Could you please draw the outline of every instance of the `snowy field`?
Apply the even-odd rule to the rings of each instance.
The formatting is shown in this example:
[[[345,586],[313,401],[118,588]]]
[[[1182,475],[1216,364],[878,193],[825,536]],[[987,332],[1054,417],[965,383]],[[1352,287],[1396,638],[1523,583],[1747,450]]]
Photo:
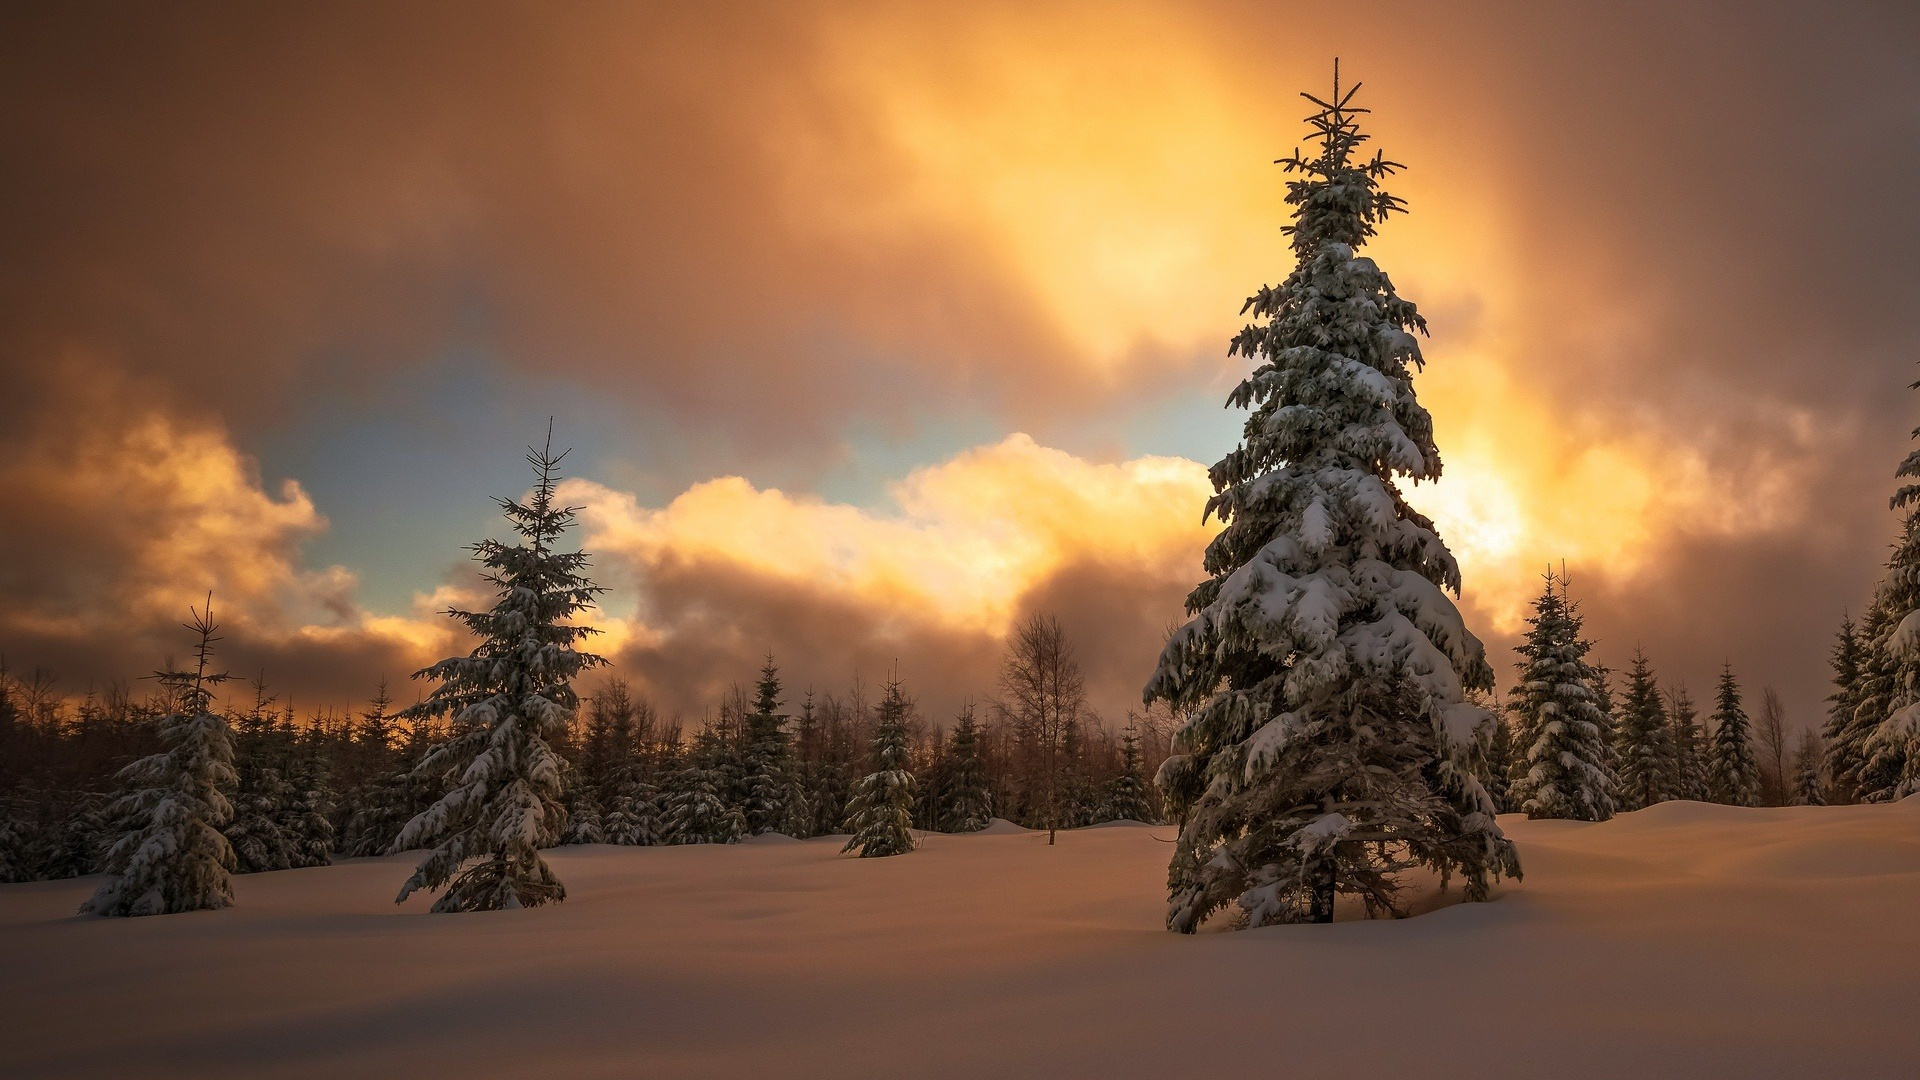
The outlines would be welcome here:
[[[1920,797],[1896,806],[1748,810],[1674,802],[1598,825],[1502,819],[1520,845],[1528,876],[1489,904],[1449,907],[1412,919],[1178,936],[1160,929],[1167,829],[1122,825],[1063,833],[1058,847],[1002,823],[986,836],[931,836],[912,856],[868,861],[839,856],[837,842],[768,838],[738,847],[560,849],[551,855],[571,894],[564,906],[528,911],[429,917],[426,899],[390,904],[411,863],[400,856],[239,878],[234,910],[115,921],[73,916],[92,880],[0,886],[0,1077],[51,1077],[1053,1077],[1915,1077],[1920,1060]]]

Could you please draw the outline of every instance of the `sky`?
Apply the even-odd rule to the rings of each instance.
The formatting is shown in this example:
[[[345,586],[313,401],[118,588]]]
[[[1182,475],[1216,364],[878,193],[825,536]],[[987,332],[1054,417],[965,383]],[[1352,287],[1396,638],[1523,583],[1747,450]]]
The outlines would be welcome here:
[[[1464,610],[1508,686],[1514,645],[1544,568],[1564,562],[1606,665],[1644,648],[1660,677],[1705,697],[1722,665],[1779,691],[1795,724],[1820,717],[1828,646],[1843,614],[1865,606],[1898,522],[1886,506],[1913,421],[1920,262],[1920,11],[1903,4],[1223,3],[13,5],[0,16],[0,652],[16,673],[43,667],[74,692],[150,672],[189,645],[179,621],[211,591],[228,665],[312,706],[347,704],[464,645],[440,610],[482,602],[464,546],[502,530],[492,499],[527,490],[524,447],[553,429],[604,597],[597,648],[662,707],[695,722],[773,653],[792,687],[834,692],[896,672],[934,720],[993,691],[1008,627],[1032,612],[1056,614],[1076,646],[1102,715],[1123,718],[1200,572],[1207,465],[1234,447],[1240,419],[1222,403],[1246,368],[1225,355],[1245,297],[1289,272],[1281,169],[1337,56],[1409,206],[1368,249],[1432,329],[1416,390],[1434,415],[1445,475],[1408,491],[1461,558]]]

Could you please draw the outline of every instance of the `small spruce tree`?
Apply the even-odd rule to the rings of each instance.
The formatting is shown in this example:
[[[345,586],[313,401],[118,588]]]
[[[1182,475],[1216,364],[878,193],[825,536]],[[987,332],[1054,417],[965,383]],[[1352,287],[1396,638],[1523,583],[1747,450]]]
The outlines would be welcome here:
[[[406,824],[395,844],[400,849],[432,845],[395,900],[401,902],[417,889],[445,890],[432,907],[438,913],[534,906],[564,899],[565,890],[538,851],[556,840],[566,820],[562,806],[565,764],[553,744],[565,738],[579,701],[572,680],[605,660],[576,648],[594,629],[571,622],[603,592],[586,577],[587,555],[554,550],[575,520],[575,509],[555,502],[560,456],[551,453],[551,429],[546,449],[527,451],[537,482],[530,500],[496,499],[521,541],[513,544],[490,539],[473,546],[474,558],[484,565],[499,598],[489,612],[448,611],[481,641],[468,656],[447,658],[415,675],[439,682],[432,695],[406,713],[414,722],[449,717],[452,735],[425,756],[415,773],[452,780],[444,795]]]
[[[209,670],[215,636],[210,594],[206,608],[195,612],[187,625],[198,637],[193,672],[169,670],[155,674],[176,706],[160,725],[160,737],[166,749],[128,765],[118,776],[129,790],[116,801],[110,813],[130,827],[107,851],[103,864],[107,877],[80,912],[106,916],[140,916],[229,907],[233,902],[230,874],[235,863],[232,849],[220,830],[232,813],[227,793],[235,783],[232,729],[225,718],[213,710],[212,689],[231,676]]]
[[[1740,689],[1728,661],[1719,680],[1709,757],[1708,782],[1710,800],[1721,804],[1750,807],[1758,805],[1759,789],[1759,770],[1752,746],[1749,720],[1743,710]]]
[[[857,851],[860,857],[887,857],[911,852],[915,845],[911,832],[912,814],[916,790],[915,778],[909,770],[908,705],[897,677],[886,684],[873,736],[872,771],[854,785],[846,825],[851,835],[842,852]]]
[[[948,781],[940,828],[948,832],[975,832],[986,828],[991,822],[993,811],[992,789],[983,758],[974,704],[969,700],[962,708],[950,736],[946,758],[948,765]]]
[[[1607,764],[1605,715],[1595,700],[1596,671],[1586,659],[1591,644],[1581,637],[1582,620],[1565,590],[1565,581],[1548,569],[1542,594],[1535,601],[1526,639],[1517,648],[1519,681],[1507,697],[1516,730],[1525,733],[1524,771],[1513,786],[1512,798],[1529,817],[1595,821],[1609,820],[1615,809],[1615,780]]]
[[[1675,798],[1703,802],[1709,800],[1708,755],[1704,732],[1698,720],[1698,711],[1685,685],[1671,688],[1668,694],[1668,712],[1670,719],[1670,737],[1674,750]]]
[[[724,798],[726,782],[720,763],[727,753],[724,737],[710,724],[700,732],[681,767],[676,773],[665,801],[662,825],[663,843],[674,845],[735,843],[746,833],[745,817],[739,808],[728,804]]]
[[[741,781],[742,807],[750,836],[778,829],[787,822],[793,785],[790,775],[791,743],[784,727],[789,716],[780,712],[782,688],[774,658],[770,653],[761,671],[752,710],[745,718],[744,744],[741,756],[743,775]]]
[[[1636,647],[1628,673],[1625,695],[1617,716],[1614,754],[1617,800],[1621,810],[1637,810],[1677,797],[1677,771],[1670,723],[1663,697],[1644,651]]]

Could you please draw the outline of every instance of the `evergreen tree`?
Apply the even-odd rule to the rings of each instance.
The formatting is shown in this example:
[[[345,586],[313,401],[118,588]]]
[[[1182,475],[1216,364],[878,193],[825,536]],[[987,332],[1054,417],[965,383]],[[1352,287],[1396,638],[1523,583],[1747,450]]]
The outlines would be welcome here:
[[[725,779],[719,763],[726,753],[725,741],[717,730],[709,726],[701,731],[682,768],[677,772],[665,801],[662,829],[663,843],[670,844],[735,843],[745,834],[746,824],[742,811],[724,801]]]
[[[1629,669],[1626,691],[1615,732],[1616,798],[1622,810],[1637,810],[1677,797],[1677,772],[1669,720],[1659,686],[1644,652],[1637,647]]]
[[[1514,785],[1512,796],[1529,817],[1605,821],[1615,810],[1615,780],[1607,765],[1605,716],[1595,699],[1596,672],[1586,659],[1592,645],[1581,637],[1582,618],[1551,570],[1547,571],[1542,595],[1535,602],[1526,639],[1517,649],[1519,681],[1508,697],[1508,708],[1514,717],[1516,730],[1526,733],[1525,771]]]
[[[454,730],[417,767],[422,777],[451,777],[451,789],[406,825],[395,845],[401,848],[433,845],[395,899],[402,901],[416,889],[445,890],[432,910],[452,912],[533,906],[564,899],[565,891],[538,851],[556,839],[566,819],[561,804],[565,764],[552,745],[566,735],[579,701],[571,683],[581,672],[605,661],[575,647],[595,630],[568,621],[593,605],[601,590],[586,578],[587,555],[553,550],[575,519],[575,510],[555,503],[559,457],[551,454],[551,433],[546,449],[527,453],[538,480],[530,501],[496,500],[522,542],[482,541],[472,549],[499,597],[490,612],[448,611],[481,641],[469,656],[448,658],[416,674],[440,682],[431,696],[407,712],[412,720],[449,717]]]
[[[1805,729],[1802,733],[1794,758],[1794,778],[1791,802],[1796,805],[1822,806],[1827,804],[1825,778],[1826,773],[1825,748],[1818,733],[1811,729]]]
[[[223,831],[233,849],[237,872],[252,873],[287,869],[292,867],[297,840],[284,827],[297,793],[283,775],[287,740],[275,726],[275,715],[268,709],[275,701],[261,675],[249,683],[255,694],[252,708],[234,719],[236,789],[232,799],[233,815]]]
[[[226,793],[235,783],[232,733],[227,720],[212,709],[212,689],[230,676],[209,671],[215,628],[209,603],[186,625],[198,635],[195,670],[155,673],[177,708],[162,721],[160,734],[165,750],[134,762],[118,774],[128,791],[115,802],[111,813],[130,827],[109,849],[103,861],[107,879],[80,909],[82,914],[138,916],[222,908],[233,904],[230,874],[234,864],[233,851],[220,830],[232,812]]]
[[[1080,722],[1069,718],[1063,725],[1058,774],[1058,826],[1065,828],[1081,828],[1093,823],[1098,812],[1098,801],[1088,769],[1084,737]]]
[[[591,780],[579,767],[568,766],[567,770],[566,825],[561,833],[560,842],[564,844],[599,844],[605,842],[600,801]]]
[[[1512,796],[1513,774],[1518,757],[1515,751],[1513,727],[1501,714],[1502,710],[1497,708],[1493,710],[1494,725],[1484,759],[1484,766],[1480,772],[1482,783],[1499,814],[1514,812],[1516,808]]]
[[[90,875],[99,868],[107,828],[99,796],[89,792],[80,792],[70,801],[51,841],[41,876],[50,879],[60,879]]]
[[[1104,817],[1108,820],[1129,820],[1152,824],[1156,819],[1141,772],[1141,755],[1138,732],[1130,725],[1122,733],[1122,771],[1107,783],[1104,795]]]
[[[1920,449],[1912,450],[1895,471],[1903,482],[1890,500],[1890,508],[1904,512],[1901,533],[1873,599],[1863,631],[1868,658],[1863,670],[1853,731],[1840,752],[1849,756],[1857,745],[1859,759],[1849,780],[1861,801],[1877,802],[1894,801],[1920,788],[1920,702]]]
[[[319,747],[311,737],[296,740],[289,770],[289,780],[295,794],[287,805],[283,827],[293,840],[289,861],[292,868],[330,865],[335,836],[332,819],[334,792],[326,773],[326,766]]]
[[[1843,736],[1842,743],[1858,751],[1843,779],[1860,802],[1878,803],[1895,800],[1906,765],[1906,747],[1904,741],[1885,737],[1885,730],[1898,710],[1899,663],[1888,647],[1896,624],[1881,596],[1877,596],[1863,617],[1861,633],[1865,646],[1852,729]]]
[[[909,707],[897,678],[886,684],[873,739],[872,754],[873,770],[855,785],[848,812],[847,827],[852,834],[842,851],[858,851],[859,857],[883,857],[910,853],[915,845],[910,831],[915,794],[915,779],[909,769],[908,717]]]
[[[1378,185],[1399,167],[1378,155],[1362,159],[1352,90],[1339,91],[1327,102],[1311,96],[1318,153],[1287,158],[1291,242],[1298,266],[1279,288],[1263,287],[1245,306],[1258,321],[1236,336],[1229,351],[1257,364],[1229,401],[1249,411],[1241,444],[1210,471],[1215,493],[1205,511],[1226,523],[1206,552],[1206,579],[1187,598],[1191,621],[1171,636],[1145,694],[1188,715],[1158,780],[1184,822],[1169,871],[1169,928],[1193,933],[1211,913],[1237,902],[1249,925],[1332,919],[1335,893],[1357,895],[1372,912],[1395,911],[1400,873],[1417,865],[1464,878],[1469,899],[1485,900],[1495,877],[1519,872],[1518,856],[1495,822],[1495,806],[1473,773],[1471,757],[1491,718],[1462,697],[1493,682],[1483,651],[1446,594],[1459,588],[1458,566],[1429,521],[1406,504],[1394,479],[1436,480],[1441,470],[1429,415],[1416,399],[1411,378],[1425,321],[1359,248],[1401,203]]]
[[[1728,661],[1720,678],[1709,759],[1709,795],[1712,801],[1728,805],[1753,806],[1758,805],[1759,769],[1752,747],[1749,721],[1743,710],[1740,691]]]
[[[1675,798],[1704,802],[1709,799],[1708,771],[1707,767],[1708,755],[1704,732],[1699,722],[1697,709],[1685,687],[1680,685],[1670,691],[1668,697],[1668,711],[1670,718],[1670,737],[1674,750]]]
[[[939,826],[945,832],[974,832],[987,828],[993,817],[992,790],[981,751],[980,736],[973,703],[969,701],[962,708],[950,737],[946,757],[948,768],[946,795]]]
[[[404,730],[390,711],[393,703],[386,682],[382,680],[353,734],[354,754],[363,776],[348,800],[353,805],[341,835],[341,850],[351,858],[388,854],[404,825],[423,807],[416,795],[419,785],[412,775],[412,767],[425,753],[414,730]]]
[[[605,807],[604,842],[620,845],[642,846],[660,843],[663,825],[659,804],[659,790],[645,780],[637,747],[629,740],[624,747],[618,748],[610,764],[602,801]]]
[[[1833,801],[1844,804],[1854,801],[1854,781],[1864,760],[1865,734],[1854,725],[1855,715],[1861,700],[1862,682],[1867,660],[1865,644],[1850,616],[1844,616],[1829,658],[1834,692],[1826,697],[1830,710],[1822,729],[1826,750],[1826,766],[1830,776]]]
[[[746,716],[742,762],[742,807],[750,835],[758,835],[778,828],[787,822],[793,786],[790,770],[790,744],[784,726],[789,716],[780,712],[782,688],[773,656],[769,653],[757,683],[753,711]]]

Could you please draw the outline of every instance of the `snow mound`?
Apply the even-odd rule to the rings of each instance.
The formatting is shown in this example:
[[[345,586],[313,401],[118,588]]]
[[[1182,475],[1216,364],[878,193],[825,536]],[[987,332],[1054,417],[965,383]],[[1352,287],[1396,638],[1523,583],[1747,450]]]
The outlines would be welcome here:
[[[994,817],[986,828],[977,832],[964,835],[986,836],[1020,834],[1025,834],[1034,831],[1022,827],[1004,818]]]
[[[742,839],[739,843],[754,845],[778,845],[803,843],[803,841],[779,832],[768,832]]]
[[[1778,810],[1728,806],[1685,800],[1672,800],[1618,815],[1605,824],[1614,831],[1627,831],[1642,827],[1685,828],[1719,824],[1754,824],[1760,816],[1774,814]]]

